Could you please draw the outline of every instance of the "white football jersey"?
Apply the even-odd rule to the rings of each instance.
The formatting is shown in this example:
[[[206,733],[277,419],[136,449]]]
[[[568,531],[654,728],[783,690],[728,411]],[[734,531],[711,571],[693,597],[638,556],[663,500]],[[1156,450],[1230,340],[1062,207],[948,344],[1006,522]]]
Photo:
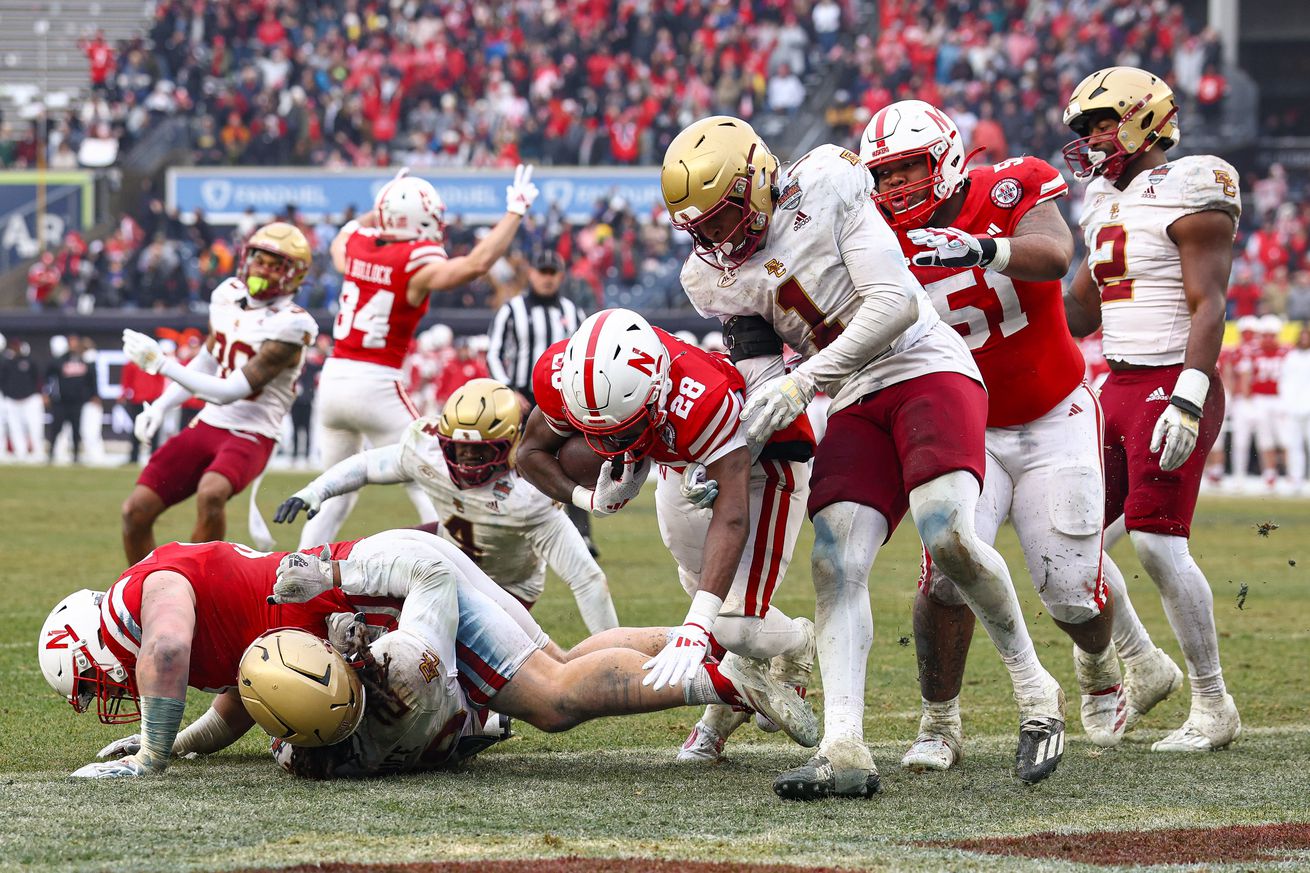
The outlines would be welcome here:
[[[400,442],[400,467],[404,475],[419,484],[435,503],[441,523],[441,536],[463,550],[499,585],[526,603],[535,602],[543,593],[547,564],[570,585],[596,567],[583,540],[560,506],[512,471],[487,485],[471,489],[459,489],[451,479],[437,436],[436,418],[418,419],[407,429]]]
[[[306,347],[312,344],[319,330],[313,317],[286,297],[263,307],[246,309],[243,305],[248,296],[245,284],[236,278],[229,278],[216,287],[211,297],[210,314],[210,329],[216,340],[212,353],[219,363],[218,375],[224,377],[240,369],[257,354],[264,341],[278,341]],[[259,434],[276,440],[281,437],[283,421],[295,397],[296,384],[304,364],[303,352],[295,366],[282,371],[261,389],[248,397],[225,405],[208,403],[198,416],[199,420],[216,427]]]
[[[956,331],[942,323],[929,298],[908,268],[896,236],[871,200],[874,180],[855,154],[836,145],[822,145],[805,155],[779,175],[780,196],[765,243],[734,272],[724,272],[691,255],[681,271],[681,281],[688,296],[701,315],[724,318],[748,314],[763,316],[785,342],[808,360],[834,340],[862,303],[850,270],[913,289],[919,304],[919,320],[865,366],[840,382],[818,386],[833,399],[833,412],[887,386],[933,372],[958,372],[982,381],[970,353]]]
[[[1168,228],[1180,218],[1200,211],[1217,210],[1231,215],[1236,225],[1241,209],[1237,172],[1230,164],[1215,156],[1199,155],[1180,158],[1138,175],[1121,191],[1101,176],[1087,186],[1080,222],[1088,251],[1087,264],[1100,290],[1105,358],[1139,365],[1164,366],[1182,363],[1190,331],[1190,315],[1185,296],[1178,247],[1168,235]]]

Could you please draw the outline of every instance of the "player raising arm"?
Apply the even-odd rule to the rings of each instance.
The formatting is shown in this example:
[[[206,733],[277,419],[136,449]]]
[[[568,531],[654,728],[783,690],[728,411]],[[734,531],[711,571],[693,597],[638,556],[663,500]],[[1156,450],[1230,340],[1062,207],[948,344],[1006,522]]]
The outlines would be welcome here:
[[[482,276],[505,254],[539,191],[531,181],[532,166],[519,166],[507,191],[506,214],[467,255],[448,259],[444,246],[445,206],[435,188],[428,181],[402,173],[379,191],[373,211],[342,227],[330,246],[334,265],[343,277],[338,312],[333,327],[334,348],[322,372],[317,397],[323,427],[322,448],[324,461],[329,467],[359,452],[366,437],[374,448],[395,444],[419,414],[406,392],[402,365],[432,293],[453,289]],[[353,491],[327,501],[319,513],[304,526],[300,540],[301,549],[333,540],[358,497]],[[424,524],[437,521],[437,514],[417,482],[405,486]]]
[[[1180,139],[1172,90],[1159,77],[1134,67],[1112,67],[1094,73],[1073,89],[1063,119],[1080,137],[1065,148],[1066,161],[1079,178],[1090,179],[1080,219],[1088,252],[1065,299],[1069,328],[1079,337],[1102,326],[1104,354],[1112,370],[1100,394],[1105,413],[1104,454],[1107,523],[1122,516],[1139,559],[1159,590],[1171,625],[1183,649],[1193,692],[1190,715],[1181,727],[1151,747],[1157,751],[1203,751],[1225,747],[1241,733],[1240,717],[1222,677],[1210,586],[1189,551],[1190,526],[1207,457],[1223,420],[1225,397],[1216,369],[1222,339],[1233,239],[1241,208],[1236,170],[1216,156],[1194,155],[1169,161],[1164,153]]]
[[[210,332],[202,349],[186,367],[164,354],[156,340],[130,329],[123,332],[124,352],[143,371],[165,375],[172,381],[158,400],[136,417],[135,437],[147,444],[158,430],[167,411],[194,395],[208,402],[192,424],[154,453],[122,508],[122,538],[128,564],[142,560],[154,547],[153,522],[169,507],[196,493],[197,519],[191,539],[198,542],[224,539],[226,531],[225,504],[261,474],[282,432],[283,421],[293,401],[305,350],[319,332],[314,318],[290,300],[309,269],[311,254],[307,240],[295,226],[279,222],[260,228],[247,241],[236,277],[221,282],[211,297]]]
[[[367,450],[332,467],[283,503],[273,520],[290,523],[302,508],[311,519],[326,500],[371,484],[414,482],[421,486],[441,513],[438,534],[463,549],[490,577],[530,609],[543,593],[547,565],[572,588],[588,631],[593,634],[619,625],[604,574],[562,509],[516,473],[512,459],[521,434],[521,408],[514,391],[492,379],[474,379],[450,396],[439,418],[420,419],[409,425],[398,444]]]

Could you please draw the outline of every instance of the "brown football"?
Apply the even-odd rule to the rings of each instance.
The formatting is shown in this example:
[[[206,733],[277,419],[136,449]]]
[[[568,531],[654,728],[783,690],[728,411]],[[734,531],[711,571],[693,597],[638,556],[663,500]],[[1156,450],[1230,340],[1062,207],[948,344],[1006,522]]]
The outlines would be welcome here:
[[[594,488],[605,459],[594,452],[581,434],[576,434],[568,439],[559,451],[557,456],[564,471],[574,482],[589,488]]]

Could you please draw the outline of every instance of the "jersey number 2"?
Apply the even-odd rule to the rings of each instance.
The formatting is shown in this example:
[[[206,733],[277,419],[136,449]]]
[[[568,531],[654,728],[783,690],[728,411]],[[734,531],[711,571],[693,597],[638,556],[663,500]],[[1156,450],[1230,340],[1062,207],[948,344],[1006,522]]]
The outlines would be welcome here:
[[[1100,227],[1095,238],[1096,247],[1089,256],[1090,271],[1100,288],[1102,304],[1133,299],[1133,280],[1125,279],[1128,272],[1126,257],[1126,231],[1122,224],[1110,224]]]
[[[344,340],[354,329],[363,332],[362,344],[363,348],[384,348],[390,328],[390,316],[394,303],[394,293],[386,290],[377,290],[363,306],[359,307],[360,290],[357,284],[349,280],[343,280],[339,302],[339,310],[333,325],[333,337],[337,340]]]

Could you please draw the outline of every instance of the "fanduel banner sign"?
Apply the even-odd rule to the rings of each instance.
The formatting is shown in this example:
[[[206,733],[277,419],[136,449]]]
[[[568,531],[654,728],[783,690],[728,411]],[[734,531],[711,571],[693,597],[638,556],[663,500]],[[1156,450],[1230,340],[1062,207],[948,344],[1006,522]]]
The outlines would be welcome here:
[[[394,176],[394,169],[328,171],[306,168],[248,169],[218,168],[171,168],[167,174],[167,204],[185,214],[200,208],[211,223],[232,224],[251,207],[263,220],[293,204],[309,219],[316,220],[326,213],[334,217],[352,205],[358,210],[371,208],[377,191]],[[532,179],[542,193],[533,211],[540,215],[551,205],[557,205],[571,221],[584,221],[594,214],[598,203],[620,196],[636,213],[648,212],[661,203],[658,167],[613,169],[536,167]],[[504,215],[506,186],[512,181],[512,170],[462,170],[425,170],[413,173],[434,183],[446,203],[448,218],[460,216],[468,223],[491,223]]]

